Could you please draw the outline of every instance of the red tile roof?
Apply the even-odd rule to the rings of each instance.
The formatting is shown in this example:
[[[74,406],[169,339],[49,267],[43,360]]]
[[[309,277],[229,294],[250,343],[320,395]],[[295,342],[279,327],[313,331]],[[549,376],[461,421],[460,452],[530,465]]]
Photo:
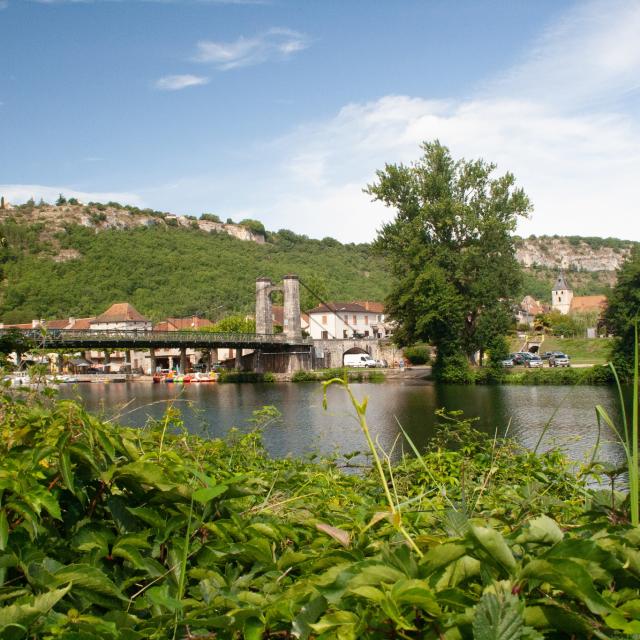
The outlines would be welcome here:
[[[317,313],[348,312],[366,312],[365,307],[358,303],[352,302],[330,302],[329,306],[322,304],[309,311],[309,314]]]
[[[577,312],[600,311],[607,305],[607,297],[603,295],[594,295],[590,296],[574,296],[571,302],[570,311],[573,312]]]
[[[365,308],[365,310],[381,314],[385,312],[384,303],[376,301],[370,301],[354,301],[359,304]]]
[[[106,311],[94,319],[91,323],[122,322],[132,321],[135,322],[148,322],[149,320],[141,314],[129,303],[115,303]]]

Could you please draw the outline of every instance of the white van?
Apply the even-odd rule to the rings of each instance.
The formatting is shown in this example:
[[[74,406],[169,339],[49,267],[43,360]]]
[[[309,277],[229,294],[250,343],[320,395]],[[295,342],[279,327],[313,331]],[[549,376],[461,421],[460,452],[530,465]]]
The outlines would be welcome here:
[[[345,354],[343,360],[344,366],[349,367],[376,368],[376,361],[368,354],[356,353],[354,354]]]

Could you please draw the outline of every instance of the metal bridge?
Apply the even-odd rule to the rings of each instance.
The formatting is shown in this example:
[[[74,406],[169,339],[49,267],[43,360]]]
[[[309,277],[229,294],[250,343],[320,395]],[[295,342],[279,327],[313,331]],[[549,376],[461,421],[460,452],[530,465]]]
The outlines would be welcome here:
[[[73,349],[113,349],[117,350],[124,349],[202,348],[262,349],[268,347],[270,351],[286,352],[296,347],[310,347],[314,344],[311,338],[293,337],[282,334],[215,333],[211,332],[183,331],[115,330],[42,330],[37,329],[0,329],[0,338],[5,337],[20,338],[26,348]]]

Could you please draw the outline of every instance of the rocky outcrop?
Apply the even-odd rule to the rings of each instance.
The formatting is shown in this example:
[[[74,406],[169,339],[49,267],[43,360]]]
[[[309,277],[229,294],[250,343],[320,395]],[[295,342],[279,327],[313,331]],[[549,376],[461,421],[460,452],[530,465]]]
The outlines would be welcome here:
[[[142,227],[161,226],[198,229],[202,232],[227,234],[240,240],[261,243],[265,242],[264,236],[240,225],[217,222],[153,211],[99,204],[95,205],[66,204],[59,206],[49,205],[29,207],[23,206],[0,208],[0,223],[10,218],[22,224],[43,224],[42,234],[50,240],[67,226],[76,224],[95,229],[96,232],[109,229],[125,230]],[[59,260],[72,259],[61,254]]]
[[[554,237],[533,237],[519,241],[516,256],[519,262],[525,267],[543,267],[555,270],[580,271],[615,271],[620,267],[630,252],[634,243],[611,240],[585,239]]]

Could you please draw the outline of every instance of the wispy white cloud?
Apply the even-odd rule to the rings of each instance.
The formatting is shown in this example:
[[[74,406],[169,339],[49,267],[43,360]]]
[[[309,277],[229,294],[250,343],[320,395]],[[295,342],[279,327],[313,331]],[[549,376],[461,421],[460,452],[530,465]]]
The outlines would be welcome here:
[[[640,88],[638,72],[640,65],[640,3],[634,0],[598,0],[590,3],[579,2],[556,23],[550,26],[525,54],[522,60],[488,86],[489,93],[525,96],[564,107],[575,108],[595,107],[616,100]]]
[[[163,77],[157,80],[155,84],[156,89],[174,91],[183,89],[189,87],[207,84],[210,80],[206,77],[189,74],[183,74],[181,75],[171,75]]]
[[[33,198],[37,201],[41,198],[48,202],[54,202],[61,193],[67,198],[72,197],[82,202],[107,202],[111,201],[130,204],[143,207],[145,203],[138,194],[130,192],[97,192],[80,190],[66,186],[58,186],[31,184],[0,184],[0,194],[10,203],[19,204]]]
[[[213,64],[217,68],[221,70],[227,70],[259,64],[271,59],[281,59],[286,58],[310,46],[310,40],[307,35],[290,29],[280,28],[274,28],[252,37],[246,37],[242,36],[231,42],[219,42],[208,40],[197,42],[197,52],[193,59],[197,62]]]
[[[419,142],[436,138],[450,147],[455,157],[482,158],[498,163],[498,171],[512,171],[536,206],[531,219],[520,224],[520,233],[556,233],[613,236],[640,240],[640,217],[636,211],[640,195],[640,118],[636,103],[640,65],[640,4],[634,1],[601,2],[580,3],[554,27],[547,30],[521,61],[467,100],[431,100],[422,97],[386,96],[372,102],[348,104],[329,120],[307,124],[259,151],[265,159],[262,176],[250,193],[242,193],[236,207],[261,218],[272,226],[285,226],[313,236],[333,235],[351,241],[372,239],[376,229],[394,213],[373,202],[361,190],[387,162],[408,162],[419,156]]]

